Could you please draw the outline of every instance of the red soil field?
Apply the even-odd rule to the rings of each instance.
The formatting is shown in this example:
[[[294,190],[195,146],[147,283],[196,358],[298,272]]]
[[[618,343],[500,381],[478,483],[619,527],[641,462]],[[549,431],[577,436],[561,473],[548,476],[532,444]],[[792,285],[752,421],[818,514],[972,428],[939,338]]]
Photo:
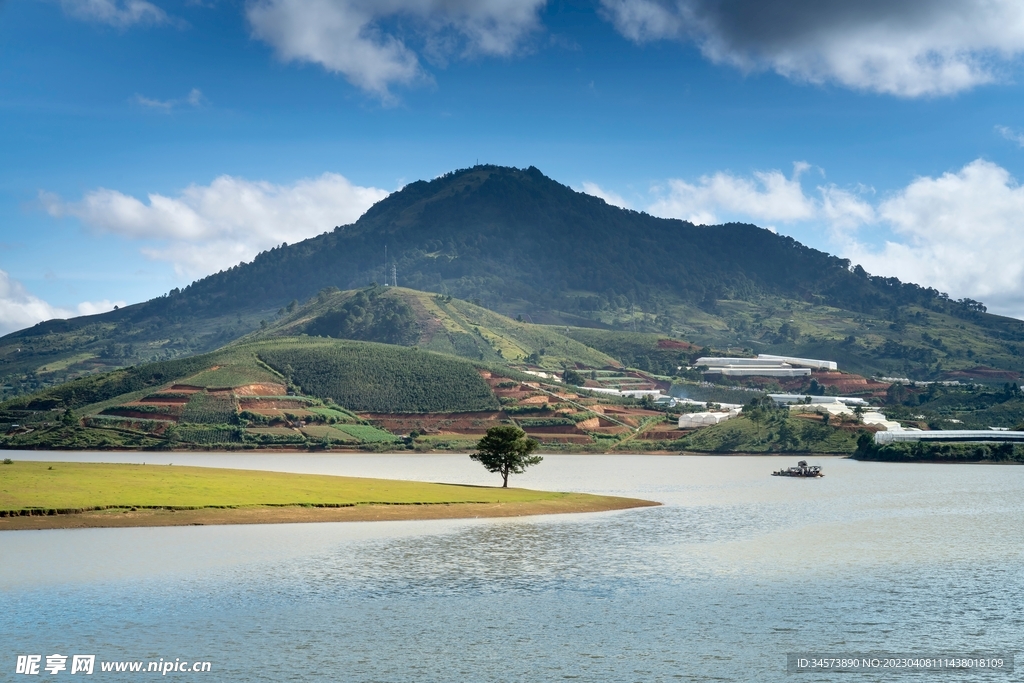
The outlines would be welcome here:
[[[237,396],[281,396],[287,394],[287,388],[283,385],[271,383],[262,383],[258,384],[252,384],[234,388],[233,391]]]

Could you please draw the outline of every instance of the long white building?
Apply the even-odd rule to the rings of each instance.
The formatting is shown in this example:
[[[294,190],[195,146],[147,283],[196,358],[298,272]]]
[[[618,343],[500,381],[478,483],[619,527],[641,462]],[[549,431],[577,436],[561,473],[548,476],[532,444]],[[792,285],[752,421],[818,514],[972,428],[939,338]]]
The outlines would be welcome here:
[[[836,362],[823,360],[801,358],[766,354],[758,354],[758,360],[768,360],[781,361],[791,366],[822,370],[835,371],[839,370]]]
[[[719,374],[725,376],[756,376],[790,378],[811,375],[810,368],[795,367],[781,360],[754,358],[730,357],[702,357],[696,360],[696,366],[707,366],[706,374]]]
[[[839,403],[847,405],[859,405],[864,406],[868,405],[868,401],[862,398],[855,397],[835,396],[817,396],[801,394],[767,394],[778,405],[804,403],[813,405]]]
[[[876,443],[915,442],[921,441],[932,442],[970,443],[993,442],[1024,442],[1024,431],[965,430],[935,430],[933,431],[880,431],[875,433],[874,439]]]

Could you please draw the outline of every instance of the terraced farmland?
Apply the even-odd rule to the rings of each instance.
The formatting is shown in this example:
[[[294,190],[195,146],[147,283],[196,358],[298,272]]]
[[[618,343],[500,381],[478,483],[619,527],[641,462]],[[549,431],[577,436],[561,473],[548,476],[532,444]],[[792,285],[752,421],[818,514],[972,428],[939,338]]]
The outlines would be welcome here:
[[[200,424],[233,424],[237,423],[238,406],[235,397],[229,392],[211,392],[203,390],[194,394],[184,408],[181,421],[185,423]]]

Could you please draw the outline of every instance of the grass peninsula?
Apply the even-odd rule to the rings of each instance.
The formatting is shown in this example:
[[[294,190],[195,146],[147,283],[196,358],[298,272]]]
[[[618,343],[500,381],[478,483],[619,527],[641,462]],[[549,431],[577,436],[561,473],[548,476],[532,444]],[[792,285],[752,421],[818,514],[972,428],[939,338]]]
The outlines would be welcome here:
[[[393,480],[165,465],[44,462],[18,462],[0,465],[0,530],[103,527],[392,520],[514,516],[601,511],[658,505],[652,501],[597,495]]]

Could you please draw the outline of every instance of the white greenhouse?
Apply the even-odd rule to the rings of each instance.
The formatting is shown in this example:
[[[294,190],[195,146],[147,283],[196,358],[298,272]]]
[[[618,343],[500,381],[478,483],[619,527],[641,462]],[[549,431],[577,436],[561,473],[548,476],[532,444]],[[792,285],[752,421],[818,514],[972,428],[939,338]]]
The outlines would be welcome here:
[[[711,426],[730,419],[738,415],[740,411],[738,409],[728,412],[704,412],[688,413],[680,415],[678,422],[678,427],[682,429],[688,429]]]

